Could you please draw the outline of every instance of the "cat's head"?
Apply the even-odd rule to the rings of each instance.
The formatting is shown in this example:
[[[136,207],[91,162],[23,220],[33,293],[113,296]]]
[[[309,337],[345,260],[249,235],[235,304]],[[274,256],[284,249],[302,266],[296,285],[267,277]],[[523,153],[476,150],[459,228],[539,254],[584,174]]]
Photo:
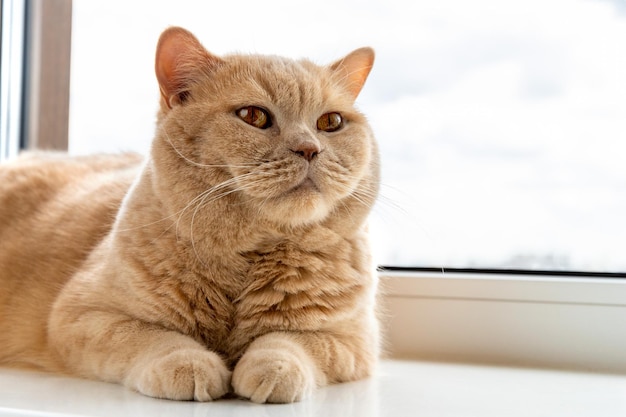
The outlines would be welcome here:
[[[215,187],[209,199],[236,192],[243,204],[253,205],[254,212],[266,220],[290,226],[297,226],[319,222],[340,211],[346,216],[369,212],[376,194],[378,183],[378,162],[375,141],[365,118],[354,107],[354,103],[372,67],[375,53],[369,48],[358,49],[329,66],[319,66],[305,60],[297,61],[271,56],[237,55],[218,57],[206,51],[192,34],[182,28],[170,28],[162,34],[157,48],[156,71],[161,93],[161,107],[153,156],[167,169],[181,173],[175,184],[197,188],[197,195]]]

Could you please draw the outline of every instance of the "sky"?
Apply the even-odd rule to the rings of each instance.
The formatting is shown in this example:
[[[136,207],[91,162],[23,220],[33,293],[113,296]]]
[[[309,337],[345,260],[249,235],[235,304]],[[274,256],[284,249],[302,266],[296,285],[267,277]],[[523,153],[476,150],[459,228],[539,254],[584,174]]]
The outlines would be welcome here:
[[[74,0],[70,125],[70,151],[75,154],[127,150],[147,152],[153,134],[158,92],[153,70],[155,45],[161,31],[172,24],[190,29],[213,54],[237,52],[276,54],[328,63],[365,44],[375,48],[377,56],[373,71],[356,104],[367,115],[380,144],[383,161],[382,195],[371,218],[372,240],[378,263],[404,266],[561,269],[626,272],[626,162],[626,6],[619,0],[530,0],[522,2],[442,0],[434,1],[359,1],[317,0],[309,5],[294,1],[238,2],[176,1]]]

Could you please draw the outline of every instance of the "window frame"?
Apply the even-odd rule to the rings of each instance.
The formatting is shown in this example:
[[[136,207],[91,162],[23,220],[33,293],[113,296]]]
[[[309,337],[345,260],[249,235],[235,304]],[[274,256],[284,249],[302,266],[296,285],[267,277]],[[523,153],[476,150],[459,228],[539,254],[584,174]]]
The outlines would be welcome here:
[[[22,149],[68,150],[68,145],[70,87],[72,7],[72,0],[26,0],[26,30],[25,83]]]
[[[626,333],[622,332],[626,325],[626,280],[617,277],[597,277],[578,274],[564,275],[469,272],[449,272],[441,271],[379,271],[382,295],[382,327],[385,333],[386,351],[390,357],[440,361],[484,363],[512,366],[547,367],[602,372],[626,372]]]
[[[19,151],[22,131],[21,120],[21,113],[23,93],[24,34],[25,14],[25,0],[1,0],[0,47],[0,161],[15,157]]]
[[[0,153],[0,160],[13,158],[23,149],[68,150],[68,138],[70,86],[72,0],[2,0],[2,100],[0,106],[2,143]]]

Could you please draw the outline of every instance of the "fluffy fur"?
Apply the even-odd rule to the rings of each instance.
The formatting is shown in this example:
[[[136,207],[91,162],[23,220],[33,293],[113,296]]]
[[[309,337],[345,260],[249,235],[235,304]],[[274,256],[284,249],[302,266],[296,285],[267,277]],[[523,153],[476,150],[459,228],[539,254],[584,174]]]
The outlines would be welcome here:
[[[374,310],[376,282],[371,266],[365,222],[378,190],[378,160],[375,142],[368,124],[353,104],[371,68],[374,53],[365,47],[328,66],[267,56],[213,56],[186,30],[172,27],[163,33],[157,47],[156,72],[162,97],[151,155],[144,161],[133,155],[72,158],[54,154],[25,155],[0,167],[0,363],[37,368],[120,383],[145,394],[161,398],[209,401],[231,392],[256,402],[290,402],[302,399],[317,386],[370,376],[378,354],[378,333]],[[272,125],[259,128],[247,123],[237,111],[252,106],[266,110]],[[317,119],[332,111],[342,115],[344,125],[334,133],[317,129]]]

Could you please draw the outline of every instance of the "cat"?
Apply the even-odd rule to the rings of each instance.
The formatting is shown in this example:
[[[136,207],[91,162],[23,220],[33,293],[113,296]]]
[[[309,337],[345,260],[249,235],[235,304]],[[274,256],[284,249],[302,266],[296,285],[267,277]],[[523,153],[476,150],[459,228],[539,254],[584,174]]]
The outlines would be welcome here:
[[[379,189],[379,157],[372,129],[354,104],[373,66],[374,50],[361,47],[327,67],[273,56],[241,55],[216,56],[208,52],[193,34],[182,28],[170,27],[163,32],[157,45],[155,69],[160,91],[156,133],[147,159],[131,154],[75,157],[45,153],[26,154],[0,166],[0,365],[23,366],[118,383],[149,396],[178,400],[212,401],[229,394],[256,402],[288,403],[306,398],[319,386],[364,378],[372,374],[380,353],[376,310],[377,281],[369,252],[366,221]]]

